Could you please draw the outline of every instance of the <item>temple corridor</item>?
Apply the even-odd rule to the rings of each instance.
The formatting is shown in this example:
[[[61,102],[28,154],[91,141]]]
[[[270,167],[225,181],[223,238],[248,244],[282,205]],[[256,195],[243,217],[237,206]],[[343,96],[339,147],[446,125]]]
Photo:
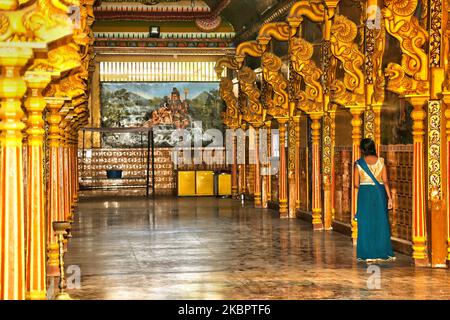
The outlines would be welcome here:
[[[72,298],[89,299],[313,299],[446,299],[450,296],[450,274],[446,269],[415,268],[410,257],[397,253],[397,262],[381,265],[381,290],[369,290],[367,284],[368,279],[367,266],[356,262],[354,249],[350,237],[334,232],[314,232],[309,224],[300,220],[279,219],[276,211],[260,209],[255,209],[250,201],[243,205],[238,201],[229,199],[203,198],[161,198],[153,201],[140,198],[91,198],[81,199],[73,226],[71,239],[66,257],[66,266],[77,265],[81,268],[81,288],[70,290]]]

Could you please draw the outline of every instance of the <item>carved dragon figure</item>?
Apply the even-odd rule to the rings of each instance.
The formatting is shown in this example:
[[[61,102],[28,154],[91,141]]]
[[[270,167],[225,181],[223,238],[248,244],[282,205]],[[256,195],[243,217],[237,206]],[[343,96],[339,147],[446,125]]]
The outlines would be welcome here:
[[[261,94],[260,90],[255,86],[256,78],[256,74],[250,67],[245,66],[238,72],[238,77],[240,85],[242,92],[247,98],[247,106],[242,111],[242,119],[247,122],[255,126],[262,126],[265,120],[265,111],[263,108],[260,100]]]
[[[264,49],[271,40],[273,38],[279,41],[288,41],[290,36],[290,31],[291,31],[290,27],[287,23],[283,22],[274,22],[263,25],[258,34],[257,41]]]
[[[356,94],[352,93],[346,89],[345,84],[341,80],[335,79],[330,87],[332,101],[343,106],[348,106],[353,105],[364,104],[364,95]]]
[[[423,94],[427,93],[428,89],[428,82],[418,81],[412,78],[405,75],[405,70],[399,65],[395,63],[389,63],[385,71],[386,75],[389,79],[387,87],[388,90],[401,95],[411,94],[414,93]]]
[[[72,26],[72,22],[68,17],[70,5],[79,6],[79,0],[38,0],[30,6],[24,6],[25,4],[32,3],[32,1],[22,0],[2,0],[0,7],[0,41],[5,42],[19,41],[20,42],[44,42],[57,40],[58,36],[62,37],[71,34]],[[2,13],[1,9],[6,10],[16,10]]]
[[[289,117],[289,103],[288,86],[288,82],[281,72],[282,63],[281,59],[272,53],[267,52],[262,55],[262,65],[264,77],[265,81],[271,86],[273,90],[273,94],[272,98],[267,101],[268,108],[267,113],[275,118],[279,117],[281,118],[285,118]]]
[[[361,69],[364,62],[364,55],[359,50],[357,45],[353,42],[357,35],[357,25],[344,16],[336,16],[331,31],[331,49],[332,53],[342,64],[345,71],[344,79],[343,83],[348,90],[358,95],[362,95],[365,91],[364,84],[364,75]]]
[[[419,0],[385,0],[385,8],[381,11],[385,19],[385,23],[387,32],[397,39],[400,43],[401,49],[403,54],[402,63],[406,75],[412,76],[415,80],[422,81],[428,80],[428,57],[426,53],[422,48],[427,42],[428,38],[428,33],[420,24],[418,20],[414,15]]]
[[[323,88],[320,79],[322,74],[321,70],[317,67],[315,63],[312,59],[313,52],[313,48],[312,44],[301,38],[293,38],[291,42],[291,59],[292,65],[294,69],[297,73],[303,77],[304,82],[306,86],[305,91],[307,97],[312,100],[320,103],[323,102]]]
[[[225,68],[232,69],[230,70],[235,70],[239,69],[239,65],[237,61],[233,58],[235,57],[228,56],[227,56],[220,58],[216,63],[215,68],[214,68],[216,72],[218,77],[221,77]]]
[[[233,84],[231,80],[227,78],[222,78],[220,85],[220,94],[226,105],[227,106],[226,111],[222,113],[222,117],[225,124],[227,126],[230,128],[235,128],[239,127],[239,113],[237,105],[238,102],[236,97],[233,92]]]

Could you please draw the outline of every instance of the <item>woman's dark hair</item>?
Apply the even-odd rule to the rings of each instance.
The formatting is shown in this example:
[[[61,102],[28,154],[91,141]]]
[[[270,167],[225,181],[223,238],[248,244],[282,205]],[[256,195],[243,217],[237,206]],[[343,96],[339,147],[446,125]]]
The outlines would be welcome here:
[[[366,138],[362,140],[360,144],[360,148],[362,156],[377,156],[376,147],[375,143],[372,139]]]

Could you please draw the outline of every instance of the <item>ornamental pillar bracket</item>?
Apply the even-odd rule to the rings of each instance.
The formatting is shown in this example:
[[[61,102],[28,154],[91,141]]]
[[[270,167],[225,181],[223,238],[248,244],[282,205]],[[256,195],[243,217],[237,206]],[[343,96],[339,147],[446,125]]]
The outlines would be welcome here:
[[[324,96],[323,87],[321,81],[322,71],[316,65],[312,59],[313,53],[313,45],[302,38],[295,37],[292,38],[290,43],[291,49],[291,56],[290,56],[293,69],[303,80],[305,87],[304,91],[300,90],[300,79],[295,79],[293,84],[294,88],[294,98],[298,101],[297,108],[307,113],[316,112],[322,112],[324,109]]]
[[[247,54],[248,55],[254,57],[261,57],[264,52],[258,42],[253,40],[254,41],[249,41],[241,43],[237,48],[235,58],[240,68],[241,67],[243,66],[244,60]]]
[[[331,85],[332,97],[332,101],[345,106],[359,104],[365,105],[365,84],[364,75],[361,68],[364,63],[364,55],[358,50],[358,46],[354,41],[358,32],[356,24],[344,16],[336,16],[333,24],[331,28],[331,51],[334,57],[341,62],[345,72],[343,80],[335,79]]]
[[[282,118],[288,119],[292,110],[290,110],[288,88],[289,84],[287,80],[281,72],[282,62],[280,58],[269,52],[265,52],[262,57],[262,64],[264,79],[273,89],[273,95],[267,99],[267,114],[277,119]]]
[[[285,42],[289,40],[291,33],[290,25],[285,22],[273,22],[263,25],[259,32],[257,37],[257,41],[263,51],[267,51],[267,47],[270,42],[273,38],[279,41]]]
[[[429,37],[428,32],[420,25],[419,21],[415,16],[415,12],[418,4],[418,0],[403,1],[385,0],[385,7],[382,11],[385,22],[386,31],[399,41],[402,52],[402,60],[401,65],[394,63],[389,63],[385,71],[388,81],[387,89],[400,95],[420,94],[420,95],[428,93],[429,87],[428,56],[423,48],[427,42]]]
[[[216,61],[215,69],[218,78],[222,78],[225,68],[227,68],[231,70],[238,70],[240,67],[236,60],[234,56],[225,56]]]
[[[304,1],[299,1],[294,4],[291,9],[287,19],[288,23],[292,26],[299,26],[302,22],[304,17],[306,17],[312,21],[317,23],[323,22],[328,12],[328,17],[331,18],[334,16],[335,10],[340,1],[340,0],[325,1],[321,0],[302,0]]]
[[[250,68],[246,66],[239,70],[238,77],[241,91],[247,98],[246,105],[242,107],[242,119],[251,125],[255,128],[258,128],[264,125],[265,120],[266,116],[266,109],[264,109],[260,100],[261,94],[260,90],[255,86],[256,80],[256,73]]]
[[[226,105],[226,111],[222,113],[222,118],[225,125],[231,129],[235,129],[240,127],[240,113],[238,107],[238,102],[236,97],[233,91],[233,85],[232,80],[226,78],[222,78],[220,85],[220,94]]]

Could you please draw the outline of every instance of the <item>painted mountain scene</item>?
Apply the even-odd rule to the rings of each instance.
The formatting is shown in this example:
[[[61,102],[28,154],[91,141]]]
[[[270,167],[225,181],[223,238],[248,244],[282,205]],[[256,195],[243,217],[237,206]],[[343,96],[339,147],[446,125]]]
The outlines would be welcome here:
[[[224,130],[220,115],[224,108],[219,92],[219,83],[144,83],[132,82],[128,83],[104,82],[101,86],[101,104],[102,128],[125,128],[148,127],[154,128],[155,138],[155,146],[160,147],[166,147],[175,146],[176,138],[173,134],[176,129],[184,129],[193,136],[203,136],[202,143],[205,146],[212,142],[212,138],[202,133],[210,129]],[[147,145],[147,138],[145,134],[135,133],[103,133],[102,138],[102,144],[104,148],[128,148],[143,147]]]

